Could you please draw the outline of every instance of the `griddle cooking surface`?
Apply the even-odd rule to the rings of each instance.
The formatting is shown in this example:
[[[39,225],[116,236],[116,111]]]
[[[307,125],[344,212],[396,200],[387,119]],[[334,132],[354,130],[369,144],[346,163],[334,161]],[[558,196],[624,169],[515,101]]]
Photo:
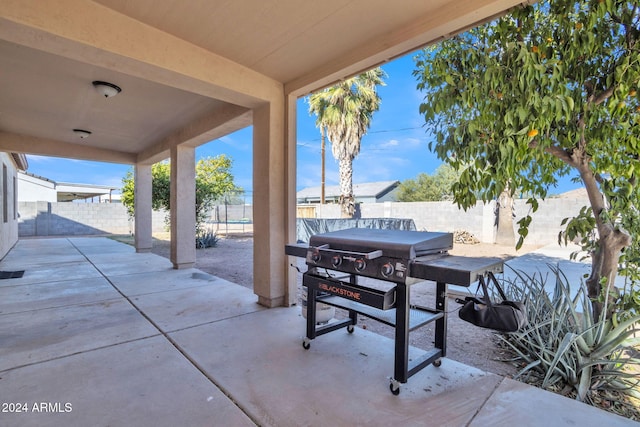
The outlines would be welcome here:
[[[410,231],[404,230],[370,229],[362,228],[350,228],[311,236],[309,244],[316,247],[326,244],[332,249],[359,252],[368,252],[376,250],[382,250],[384,256],[410,260],[420,256],[450,250],[453,246],[453,237],[452,233]]]

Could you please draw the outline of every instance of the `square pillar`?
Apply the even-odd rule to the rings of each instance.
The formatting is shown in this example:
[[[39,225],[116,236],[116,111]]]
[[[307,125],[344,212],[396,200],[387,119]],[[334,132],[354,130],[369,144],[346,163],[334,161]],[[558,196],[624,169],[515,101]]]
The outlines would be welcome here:
[[[286,201],[286,163],[284,130],[285,126],[284,96],[278,101],[273,101],[253,110],[253,151],[254,155],[253,168],[254,203],[253,209],[254,225],[254,292],[258,297],[258,302],[262,305],[269,307],[281,306],[286,304],[285,298],[287,291],[284,247],[287,234],[285,225],[288,217]]]
[[[285,135],[286,157],[285,171],[286,175],[286,186],[285,205],[286,209],[285,224],[285,244],[297,242],[296,224],[297,216],[297,200],[296,183],[297,161],[297,97],[289,94],[286,98],[286,131]],[[292,264],[296,265],[298,258],[293,257],[289,258],[285,256],[285,273],[286,281],[285,304],[289,306],[297,304],[298,272],[290,266]]]
[[[175,269],[191,268],[195,264],[196,256],[195,238],[196,224],[195,191],[195,149],[191,147],[176,146],[171,148],[170,206],[171,246],[171,261]]]
[[[151,251],[152,247],[152,180],[151,165],[141,164],[136,164],[134,168],[134,205],[135,209],[134,218],[134,235],[136,252],[142,253]]]

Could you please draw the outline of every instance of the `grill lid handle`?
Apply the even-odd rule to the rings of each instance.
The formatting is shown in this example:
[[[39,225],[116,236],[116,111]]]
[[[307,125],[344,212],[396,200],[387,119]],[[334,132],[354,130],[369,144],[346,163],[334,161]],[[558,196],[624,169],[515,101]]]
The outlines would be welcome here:
[[[369,252],[360,252],[341,250],[329,248],[329,244],[327,244],[316,247],[317,251],[327,251],[333,253],[338,253],[344,255],[362,257],[362,258],[370,260],[382,257],[383,253],[383,250],[376,250]]]

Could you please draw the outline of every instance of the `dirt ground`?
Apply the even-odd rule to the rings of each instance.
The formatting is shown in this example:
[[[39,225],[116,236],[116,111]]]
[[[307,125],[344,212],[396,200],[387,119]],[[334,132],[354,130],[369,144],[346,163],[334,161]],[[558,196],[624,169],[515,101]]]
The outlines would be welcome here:
[[[460,306],[452,297],[448,301],[447,334],[447,357],[482,370],[505,376],[511,377],[520,369],[512,362],[504,362],[512,356],[497,344],[496,332],[476,327],[458,318],[457,311]],[[231,237],[220,239],[216,247],[197,250],[196,268],[208,273],[246,287],[252,288],[253,284],[252,262],[253,258],[253,239],[249,237]],[[535,246],[524,247],[517,252],[511,247],[479,243],[481,244],[455,245],[451,254],[469,256],[493,256],[507,258],[534,250]],[[429,307],[434,307],[434,286],[432,282],[423,282],[411,286],[412,302]],[[410,344],[425,349],[433,348],[433,326],[429,325],[410,333]],[[393,339],[393,328],[363,316],[359,316],[358,326]],[[168,235],[154,235],[154,245],[152,251],[157,254],[169,258],[170,245]],[[340,317],[346,314],[339,311],[335,317]],[[302,259],[299,267],[304,268],[304,263]]]

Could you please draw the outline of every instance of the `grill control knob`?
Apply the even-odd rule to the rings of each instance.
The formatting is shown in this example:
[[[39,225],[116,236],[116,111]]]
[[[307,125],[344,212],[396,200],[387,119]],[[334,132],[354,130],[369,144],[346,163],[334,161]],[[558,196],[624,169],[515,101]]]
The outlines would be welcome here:
[[[354,264],[355,264],[355,270],[359,272],[363,271],[366,267],[366,262],[364,259],[360,258],[356,260]]]
[[[331,264],[335,267],[338,267],[342,262],[342,257],[338,255],[334,255],[331,260]]]
[[[316,250],[314,250],[311,254],[310,259],[311,257],[311,261],[312,261],[315,263],[319,262],[321,258],[320,252]]]
[[[394,268],[392,264],[390,263],[385,263],[381,268],[381,273],[384,277],[388,277],[392,275],[394,272]]]

